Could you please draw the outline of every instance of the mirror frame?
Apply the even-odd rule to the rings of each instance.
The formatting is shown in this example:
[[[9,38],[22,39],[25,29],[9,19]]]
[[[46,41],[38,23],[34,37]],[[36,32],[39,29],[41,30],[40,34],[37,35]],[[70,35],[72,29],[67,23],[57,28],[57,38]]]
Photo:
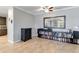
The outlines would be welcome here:
[[[61,29],[65,29],[66,27],[66,16],[64,15],[65,16],[61,16],[49,17],[44,17],[43,20],[43,27],[46,28],[52,28]],[[59,27],[46,27],[45,24],[45,20],[48,19],[53,18],[57,18],[58,17],[64,17],[63,21],[64,19],[64,27],[63,28]]]

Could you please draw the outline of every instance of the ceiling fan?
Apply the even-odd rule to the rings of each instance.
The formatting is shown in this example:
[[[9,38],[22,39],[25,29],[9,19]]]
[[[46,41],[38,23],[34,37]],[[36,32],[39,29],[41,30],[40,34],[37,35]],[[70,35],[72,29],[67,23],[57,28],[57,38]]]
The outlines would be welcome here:
[[[40,11],[49,12],[53,12],[54,8],[53,6],[41,6],[39,10]]]

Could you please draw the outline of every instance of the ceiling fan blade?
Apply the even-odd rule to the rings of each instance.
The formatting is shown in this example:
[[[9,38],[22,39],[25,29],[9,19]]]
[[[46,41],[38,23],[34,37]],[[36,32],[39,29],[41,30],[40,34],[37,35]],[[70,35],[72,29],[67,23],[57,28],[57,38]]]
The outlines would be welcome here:
[[[53,7],[48,8],[51,9],[53,9]]]

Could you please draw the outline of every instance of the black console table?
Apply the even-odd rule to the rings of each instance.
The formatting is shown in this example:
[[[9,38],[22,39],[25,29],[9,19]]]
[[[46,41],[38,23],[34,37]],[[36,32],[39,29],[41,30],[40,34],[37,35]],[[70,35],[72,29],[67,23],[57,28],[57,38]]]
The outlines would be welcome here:
[[[46,38],[54,40],[56,40],[61,41],[57,39],[61,38],[59,39],[61,39],[62,42],[66,42],[76,44],[78,43],[79,35],[79,31],[67,32],[57,32],[53,31],[50,29],[45,29],[42,28],[38,29],[37,33],[38,31],[38,37],[41,38]],[[61,35],[60,36],[60,34],[61,34]]]
[[[22,28],[21,31],[21,40],[25,42],[26,41],[30,39],[31,39],[31,28]]]
[[[50,29],[44,29],[40,28],[39,30],[38,28],[38,37],[41,38],[41,37],[44,38],[48,39],[52,39],[52,30]]]

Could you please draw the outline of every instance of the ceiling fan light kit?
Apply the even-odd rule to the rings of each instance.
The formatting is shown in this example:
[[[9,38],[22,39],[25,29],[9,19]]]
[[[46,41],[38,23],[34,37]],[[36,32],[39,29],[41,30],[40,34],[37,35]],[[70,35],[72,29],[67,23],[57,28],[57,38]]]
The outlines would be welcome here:
[[[42,7],[45,12],[52,12],[54,7],[50,6],[46,6]]]

